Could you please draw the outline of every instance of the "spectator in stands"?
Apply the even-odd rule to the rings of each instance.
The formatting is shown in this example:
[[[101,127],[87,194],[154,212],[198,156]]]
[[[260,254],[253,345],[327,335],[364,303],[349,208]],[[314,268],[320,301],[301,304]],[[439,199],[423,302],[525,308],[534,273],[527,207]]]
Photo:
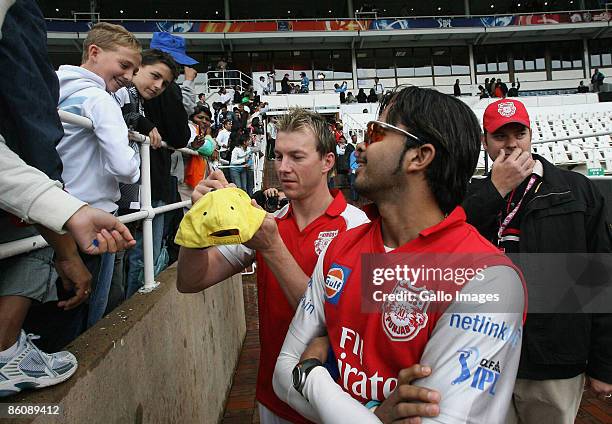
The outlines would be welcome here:
[[[227,107],[232,101],[234,94],[234,92],[228,92],[226,88],[220,88],[219,91],[219,100],[223,105]]]
[[[228,79],[229,75],[226,70],[227,70],[228,63],[226,58],[225,57],[221,57],[217,63],[216,66],[216,70],[220,72],[216,72],[218,79],[219,77],[219,82],[222,87],[225,87],[230,84],[228,84]]]
[[[206,172],[206,160],[199,155],[191,155],[185,154],[184,159],[185,166],[184,177],[184,182],[178,187],[181,199],[181,201],[189,200],[192,192],[195,187],[204,177]],[[201,107],[197,107],[189,117],[190,138],[186,146],[193,150],[198,150],[204,143],[208,134],[210,136],[211,113],[208,109]]]
[[[497,82],[496,78],[491,78],[488,91],[489,91],[491,97],[498,97],[496,94],[496,90]]]
[[[264,76],[260,76],[258,86],[256,90],[258,95],[268,95],[269,93],[268,89],[268,85]]]
[[[481,85],[478,86],[479,92],[479,98],[481,99],[485,98],[489,98],[490,97],[488,91]]]
[[[85,40],[81,67],[62,65],[57,72],[60,83],[59,108],[89,118],[93,124],[93,130],[68,124],[64,126],[65,135],[56,148],[64,165],[62,176],[67,191],[81,200],[110,213],[115,213],[118,209],[116,202],[120,196],[119,183],[136,183],[139,178],[139,156],[128,144],[128,129],[123,119],[121,110],[114,98],[107,94],[115,92],[130,82],[141,63],[140,44],[134,36],[121,26],[100,22],[92,27]],[[100,257],[84,257],[85,263],[95,276],[85,324],[88,328],[101,319],[106,309],[115,257],[108,253],[100,262]]]
[[[141,65],[130,86],[121,88],[114,94],[121,107],[124,119],[129,128],[142,134],[149,136],[152,148],[157,149],[161,147],[161,137],[155,126],[144,114],[144,102],[160,95],[179,75],[178,65],[169,54],[157,49],[151,49],[143,52],[141,58]]]
[[[230,172],[232,180],[237,187],[247,192],[247,163],[252,153],[252,150],[249,146],[249,135],[243,134],[238,140],[238,144],[232,151],[230,163]]]
[[[301,79],[300,83],[300,87],[299,92],[302,93],[308,93],[309,91],[309,80],[305,72],[301,72],[300,75]]]
[[[367,101],[371,103],[377,103],[379,99],[379,96],[375,93],[375,89],[373,88],[369,90],[371,91],[370,92],[367,98]]]
[[[277,134],[277,118],[272,118],[268,120],[266,128],[267,143],[266,146],[266,158],[270,160],[274,160],[275,156],[274,151]]]
[[[273,369],[289,324],[301,297],[306,289],[310,275],[320,252],[324,250],[336,234],[367,221],[362,212],[347,204],[340,192],[330,193],[327,184],[328,173],[334,166],[335,141],[324,118],[317,114],[300,109],[279,117],[275,167],[283,191],[292,204],[280,210],[275,219],[266,218],[262,227],[253,239],[246,246],[220,246],[207,249],[193,249],[181,248],[178,269],[177,288],[182,292],[199,292],[241,271],[257,258],[258,283],[260,300],[259,317],[261,349],[256,398],[259,402],[260,420],[263,424],[283,422],[279,419],[302,424],[304,419],[275,396],[272,386]],[[194,193],[194,202],[211,189],[223,188],[226,183],[218,173],[200,185]],[[302,275],[298,278],[284,279],[285,274],[293,277],[295,272]]]
[[[115,93],[115,97],[121,106],[124,119],[129,128],[149,137],[152,149],[160,149],[162,140],[161,136],[153,123],[144,115],[144,102],[160,95],[179,76],[179,67],[169,54],[157,49],[150,49],[142,53],[141,65],[130,86],[122,88]],[[121,197],[117,203],[120,214],[131,213],[130,209],[140,210],[140,184],[120,184]],[[114,273],[122,278],[112,278],[106,310],[110,311],[120,304],[125,299],[126,287],[126,281],[122,273]],[[111,265],[105,265],[106,261],[114,262],[116,269],[124,270],[125,256],[122,252],[117,255],[105,255],[102,268],[112,272]],[[183,160],[180,156],[180,174],[176,177],[183,181]],[[140,149],[138,143],[130,141],[130,145],[138,154]],[[100,273],[101,278],[110,278]]]
[[[341,85],[335,84],[334,83],[335,91],[335,92],[340,93],[346,92],[348,85],[346,81],[343,81]]]
[[[357,99],[355,97],[352,92],[348,92],[347,94],[346,101],[347,104],[357,103]]]
[[[460,82],[459,78],[458,80],[457,78],[453,87],[454,92],[454,96],[458,97],[461,96],[461,89],[459,84]]]
[[[517,77],[516,82],[512,82],[511,87],[508,91],[507,96],[510,97],[518,97],[519,95],[520,86],[520,82]]]
[[[216,142],[218,147],[221,158],[227,159],[225,153],[228,149],[229,145],[229,140],[232,128],[232,119],[226,119],[223,123],[223,127],[218,133],[216,138]]]
[[[156,126],[163,140],[172,148],[176,149],[186,147],[190,137],[190,131],[188,125],[188,115],[185,111],[181,87],[173,80],[160,95],[144,101],[144,115]],[[174,184],[175,180],[171,179],[171,152],[167,149],[151,149],[150,154],[151,180],[151,195],[152,207],[159,207],[169,203],[178,198],[178,189]],[[170,54],[177,64],[185,66],[193,65],[198,62],[186,54],[184,38],[168,33],[155,33],[152,42],[156,48]],[[139,277],[143,266],[142,231],[138,231],[135,235],[138,245],[128,253],[127,291],[126,296],[131,297],[143,284]],[[162,249],[164,229],[164,214],[157,214],[153,220],[153,260],[156,265]],[[167,34],[159,37],[155,34]]]
[[[507,85],[500,80],[502,79],[498,79],[495,83],[495,87],[494,94],[495,92],[495,97],[500,98],[504,98],[507,96],[508,90]]]
[[[239,128],[246,129],[247,129],[248,123],[249,114],[250,110],[248,110],[248,108],[249,107],[242,103],[238,105],[238,110],[239,114],[237,115],[238,123]]]
[[[275,72],[271,72],[267,74],[267,93],[268,95],[271,94],[275,92]]]
[[[246,104],[250,102],[255,100],[254,87],[250,83],[242,94],[242,96],[241,103]],[[256,99],[257,104],[259,101],[259,99]]]
[[[360,88],[356,98],[359,103],[367,103],[368,101],[368,97],[365,92],[363,88]]]
[[[285,73],[283,78],[281,81],[281,94],[289,94],[291,93],[291,89],[289,83],[289,74],[287,73]]]
[[[207,103],[205,101],[205,93],[199,93],[198,96],[198,100],[196,104],[196,106],[208,107]],[[214,105],[213,106],[214,108]]]
[[[151,41],[150,48],[164,51],[180,58],[177,62],[183,65],[184,79],[180,86],[183,104],[185,111],[188,115],[192,113],[196,105],[195,80],[197,76],[197,71],[190,66],[199,63],[185,54],[186,48],[184,37],[175,36],[166,32],[154,32]]]
[[[357,148],[359,144],[356,134],[352,133],[351,136],[351,144],[353,147],[352,151],[349,157],[349,184],[350,186],[351,200],[356,203],[359,199],[359,195],[354,186],[356,175],[356,171],[359,166],[357,159],[358,151],[357,153]]]
[[[346,138],[342,134],[338,141],[336,148],[336,174],[337,176],[335,180],[336,187],[347,185],[348,181],[346,181],[349,173],[350,167],[350,158],[355,149],[353,145],[347,142]]]
[[[373,89],[375,94],[378,98],[379,101],[385,93],[385,89],[383,85],[380,81],[378,77],[374,77],[374,85]],[[372,102],[371,100],[368,101]]]
[[[362,111],[362,113],[366,114],[370,112],[369,111],[367,108],[364,108]]]
[[[486,78],[484,82],[484,87],[488,95],[488,97],[491,97],[493,93],[492,93],[490,88],[491,84],[490,83],[490,79],[488,78]]]
[[[579,85],[577,88],[577,93],[588,93],[589,91],[589,87],[585,85],[583,80],[582,79],[579,83]]]
[[[483,121],[485,135],[483,146],[494,161],[492,170],[484,179],[472,179],[463,205],[469,222],[475,226],[483,236],[506,252],[526,254],[536,252],[608,253],[612,251],[612,241],[604,199],[592,182],[581,174],[556,167],[540,156],[531,153],[531,132],[529,116],[524,105],[516,99],[504,99],[491,104],[485,110]],[[509,422],[517,422],[532,423],[541,421],[545,410],[545,421],[553,423],[573,423],[577,413],[585,382],[597,396],[603,399],[612,392],[612,316],[608,314],[529,314],[523,332],[523,346]],[[542,268],[537,269],[538,275],[529,267],[524,269],[528,290],[531,279],[541,281]],[[524,255],[520,260],[527,260],[530,255]]]
[[[591,78],[591,83],[593,91],[594,92],[599,92],[605,78],[604,74],[597,68],[595,68],[594,72]]]
[[[241,104],[243,96],[243,95],[240,91],[240,89],[238,85],[234,85],[233,88],[233,100],[232,100],[234,104]]]

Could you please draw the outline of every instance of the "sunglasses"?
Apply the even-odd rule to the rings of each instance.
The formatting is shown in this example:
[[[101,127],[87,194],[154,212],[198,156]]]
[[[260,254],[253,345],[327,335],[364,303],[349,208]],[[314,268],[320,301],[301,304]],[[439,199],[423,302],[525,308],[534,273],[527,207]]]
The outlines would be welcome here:
[[[399,132],[420,144],[424,143],[416,136],[405,130],[393,125],[379,121],[370,121],[367,125],[365,142],[366,146],[383,140],[386,135],[386,131],[394,131]]]

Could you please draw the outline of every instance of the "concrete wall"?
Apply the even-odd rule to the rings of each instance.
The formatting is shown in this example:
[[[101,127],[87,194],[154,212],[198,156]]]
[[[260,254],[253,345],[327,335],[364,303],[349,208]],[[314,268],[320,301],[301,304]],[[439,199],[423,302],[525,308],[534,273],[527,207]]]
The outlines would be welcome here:
[[[179,294],[175,288],[176,268],[172,267],[160,275],[161,287],[149,294],[137,294],[70,345],[69,349],[79,359],[79,369],[71,379],[61,385],[2,400],[13,402],[33,404],[61,404],[64,410],[61,417],[39,417],[29,422],[37,423],[90,424],[101,423],[215,423],[220,420],[246,331],[241,279],[239,275],[198,294]]]

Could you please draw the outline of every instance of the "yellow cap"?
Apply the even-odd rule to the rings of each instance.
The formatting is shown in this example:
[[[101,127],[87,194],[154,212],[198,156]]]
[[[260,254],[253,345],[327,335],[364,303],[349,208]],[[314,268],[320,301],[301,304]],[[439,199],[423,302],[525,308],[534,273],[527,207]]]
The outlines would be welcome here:
[[[265,211],[252,206],[250,197],[242,190],[230,187],[209,192],[198,201],[189,211],[182,220],[175,238],[175,243],[188,248],[203,248],[215,245],[241,244],[251,239],[261,225],[266,215]]]

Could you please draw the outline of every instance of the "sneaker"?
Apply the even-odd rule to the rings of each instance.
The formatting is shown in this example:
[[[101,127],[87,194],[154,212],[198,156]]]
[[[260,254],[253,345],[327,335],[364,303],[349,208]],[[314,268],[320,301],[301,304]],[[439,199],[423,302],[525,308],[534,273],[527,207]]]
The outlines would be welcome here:
[[[32,341],[41,337],[31,334],[27,334],[22,330],[19,340],[18,351],[14,356],[7,358],[0,356],[0,397],[8,396],[19,392],[24,389],[48,387],[63,382],[72,376],[78,367],[77,359],[74,355],[66,351],[49,354],[41,351]]]

